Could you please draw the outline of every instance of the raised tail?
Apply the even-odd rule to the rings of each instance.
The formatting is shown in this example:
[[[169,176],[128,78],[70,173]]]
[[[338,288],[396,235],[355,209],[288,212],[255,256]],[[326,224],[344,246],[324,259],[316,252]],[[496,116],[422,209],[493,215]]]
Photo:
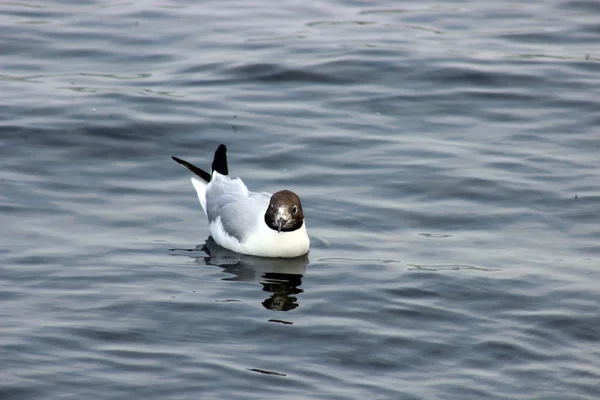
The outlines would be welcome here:
[[[224,144],[220,144],[215,152],[213,161],[212,166],[212,171],[216,171],[223,175],[229,175],[228,171],[227,158],[226,154],[227,150],[226,146]],[[172,159],[180,164],[190,171],[195,174],[206,182],[210,182],[211,178],[211,174],[182,159],[172,156]]]

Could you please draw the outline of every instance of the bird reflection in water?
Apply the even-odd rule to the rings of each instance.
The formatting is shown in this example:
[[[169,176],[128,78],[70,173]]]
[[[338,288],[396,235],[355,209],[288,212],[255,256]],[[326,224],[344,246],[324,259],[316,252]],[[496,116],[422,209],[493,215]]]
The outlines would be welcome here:
[[[273,258],[263,258],[236,253],[223,248],[216,244],[210,236],[201,248],[207,255],[202,258],[206,264],[219,266],[227,273],[234,276],[222,279],[229,281],[248,281],[260,283],[263,287],[263,291],[271,294],[269,298],[265,299],[262,303],[265,308],[277,311],[288,311],[299,307],[297,296],[304,291],[299,288],[309,260],[307,255],[291,259]]]

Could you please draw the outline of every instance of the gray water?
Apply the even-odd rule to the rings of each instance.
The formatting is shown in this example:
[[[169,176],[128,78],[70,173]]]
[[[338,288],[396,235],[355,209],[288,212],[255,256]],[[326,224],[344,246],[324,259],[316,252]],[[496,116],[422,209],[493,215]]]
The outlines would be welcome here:
[[[597,1],[325,1],[321,2],[217,1],[16,1],[0,3],[0,398],[6,399],[600,399],[600,27]],[[169,158],[174,155],[208,169],[218,143],[228,144],[230,171],[255,191],[295,190],[301,196],[312,246],[308,257],[295,260],[262,260],[224,252],[208,240],[208,226],[186,172]]]

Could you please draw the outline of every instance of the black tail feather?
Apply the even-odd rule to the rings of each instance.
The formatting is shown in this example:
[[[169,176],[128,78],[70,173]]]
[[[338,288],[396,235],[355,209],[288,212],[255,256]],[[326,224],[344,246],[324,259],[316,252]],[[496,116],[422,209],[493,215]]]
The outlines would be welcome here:
[[[205,171],[199,168],[188,162],[173,156],[172,159],[174,160],[183,166],[187,169],[195,174],[207,182],[209,182],[211,178],[211,175]]]
[[[224,144],[220,144],[215,152],[213,161],[212,166],[212,171],[216,171],[223,175],[229,175],[228,171],[227,158],[226,154],[227,150],[226,146]]]
[[[226,146],[224,144],[220,144],[215,152],[213,161],[212,166],[212,171],[216,171],[223,175],[229,175],[228,171],[227,158],[226,154],[227,150]],[[201,169],[186,161],[173,156],[172,155],[172,159],[179,163],[187,169],[201,178],[207,182],[210,182],[211,178],[211,174]]]

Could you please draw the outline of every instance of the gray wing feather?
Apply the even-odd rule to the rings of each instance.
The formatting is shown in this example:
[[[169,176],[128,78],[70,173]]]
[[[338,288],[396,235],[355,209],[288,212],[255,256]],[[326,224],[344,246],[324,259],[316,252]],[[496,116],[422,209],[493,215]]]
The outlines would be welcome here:
[[[256,222],[257,214],[264,214],[268,206],[270,199],[270,195],[263,193],[259,194],[248,191],[246,187],[241,180],[227,178],[210,185],[210,190],[207,190],[206,196],[207,204],[207,215],[210,223],[220,217],[225,231],[240,241],[241,241],[250,233]]]
[[[240,241],[243,241],[248,234],[250,234],[256,223],[257,217],[257,209],[263,215],[268,206],[268,199],[266,202],[247,197],[237,199],[229,203],[221,209],[221,221],[226,232]]]

